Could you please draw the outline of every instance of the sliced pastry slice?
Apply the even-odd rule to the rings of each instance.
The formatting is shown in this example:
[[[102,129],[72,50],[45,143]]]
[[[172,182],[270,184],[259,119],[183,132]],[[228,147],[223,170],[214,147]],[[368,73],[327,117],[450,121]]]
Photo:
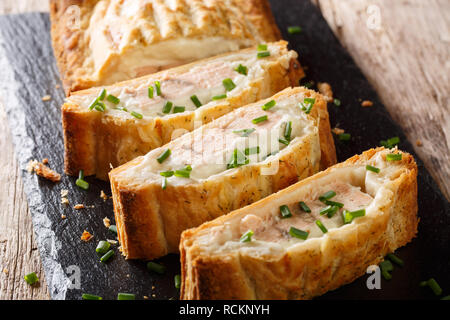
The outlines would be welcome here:
[[[365,274],[367,267],[381,262],[384,256],[411,241],[417,233],[417,166],[412,156],[395,149],[390,150],[380,148],[367,151],[293,185],[260,201],[183,233],[180,244],[182,272],[181,299],[309,299],[348,283]]]
[[[50,0],[51,28],[53,47],[67,95],[75,91],[97,86],[103,86],[153,73],[190,62],[268,42],[279,41],[281,37],[273,17],[267,0],[175,0],[168,1],[158,0],[105,0],[101,1],[89,0]]]
[[[68,98],[62,108],[62,117],[65,147],[65,170],[67,174],[77,175],[80,170],[84,170],[85,175],[94,175],[105,180],[112,167],[116,167],[167,143],[174,138],[225,114],[236,108],[268,97],[290,86],[296,86],[303,73],[297,58],[297,53],[288,50],[286,41],[268,44],[263,49],[270,54],[263,57],[259,55],[261,47],[256,47],[200,61],[141,78],[102,88],[93,88],[75,93]]]
[[[170,253],[178,252],[180,236],[185,229],[196,226],[267,196],[315,173],[320,169],[335,163],[335,150],[331,134],[326,103],[322,96],[309,89],[300,88],[286,89],[273,97],[238,109],[171,142],[111,171],[109,175],[111,183],[116,221],[123,254],[128,258],[142,258],[151,259]]]

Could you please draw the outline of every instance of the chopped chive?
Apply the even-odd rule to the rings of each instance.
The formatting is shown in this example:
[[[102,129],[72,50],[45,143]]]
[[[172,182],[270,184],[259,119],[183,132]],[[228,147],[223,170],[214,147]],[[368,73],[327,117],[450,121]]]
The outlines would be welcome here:
[[[105,254],[110,248],[111,244],[108,242],[103,240],[99,242],[96,248],[96,252],[100,254]]]
[[[28,283],[26,284],[33,285],[35,284],[40,281],[35,272],[33,272],[24,276],[24,280]]]
[[[84,180],[84,170],[80,170],[79,173],[79,177],[78,178],[82,180]]]
[[[82,179],[77,179],[76,181],[76,185],[80,188],[86,190],[90,189],[89,188],[89,183]]]
[[[395,255],[391,253],[386,256],[391,262],[392,262],[398,265],[399,266],[404,266],[404,264],[403,260],[402,260]]]
[[[305,83],[302,85],[306,88],[311,89],[313,86],[314,85],[312,81],[309,81]]]
[[[270,109],[276,105],[276,104],[275,100],[272,100],[268,102],[262,106],[262,109],[266,111]]]
[[[164,177],[172,177],[174,175],[174,171],[166,171],[164,172],[160,172],[160,175]]]
[[[240,242],[244,243],[245,242],[250,242],[252,241],[252,237],[254,233],[252,230],[249,230],[241,236],[240,241]]]
[[[185,109],[187,109],[183,106],[176,106],[173,108],[173,112],[174,114],[176,113],[180,113],[185,112]]]
[[[189,178],[190,178],[190,173],[192,170],[191,166],[189,165],[185,167],[185,168],[177,170],[174,172],[174,176],[178,177]]]
[[[157,96],[161,96],[162,95],[161,90],[161,85],[160,81],[155,81],[156,92]]]
[[[361,209],[356,211],[351,212],[347,210],[344,210],[343,213],[344,224],[348,224],[352,222],[354,218],[359,217],[365,216],[365,209]]]
[[[307,206],[305,202],[301,201],[300,200],[299,205],[301,210],[308,213],[311,213],[311,209]]]
[[[225,94],[221,95],[213,96],[212,99],[213,101],[220,100],[227,98],[227,96],[228,95]]]
[[[386,156],[386,160],[389,161],[398,161],[402,160],[402,155],[401,153],[399,154],[387,154]]]
[[[162,180],[162,184],[161,187],[162,185],[162,190],[165,190],[167,187],[168,182],[166,177],[165,176]]]
[[[370,165],[366,165],[366,170],[371,171],[375,173],[379,173],[380,171],[380,169],[376,167]]]
[[[155,272],[159,274],[164,274],[166,270],[166,267],[162,265],[151,261],[147,263],[147,268],[150,272],[151,271]]]
[[[260,153],[260,149],[258,145],[257,147],[247,148],[244,150],[244,154],[248,156],[249,155],[258,154]]]
[[[386,280],[390,280],[392,279],[392,275],[390,273],[394,268],[392,264],[389,260],[383,260],[379,265],[382,275]]]
[[[104,263],[108,261],[113,255],[114,257],[114,252],[113,250],[109,250],[108,252],[103,255],[100,259],[101,262]]]
[[[281,215],[281,218],[288,218],[292,217],[292,214],[288,206],[287,205],[283,205],[279,207]]]
[[[350,212],[351,211],[344,210],[342,214],[343,219],[343,223],[346,224],[347,224],[351,223],[353,218]]]
[[[138,119],[142,119],[143,117],[143,115],[134,111],[132,111],[131,114],[132,116]]]
[[[311,111],[315,103],[315,98],[305,98],[303,102],[300,102],[301,109],[307,114],[309,114]]]
[[[290,141],[289,141],[285,139],[279,138],[279,142],[287,146],[288,144],[289,146]]]
[[[115,225],[109,225],[111,226],[107,229],[110,231],[116,234],[117,234],[117,226]]]
[[[236,89],[236,86],[232,80],[233,79],[227,78],[222,81],[224,88],[225,86],[226,91],[232,91],[235,87]]]
[[[175,288],[179,289],[181,286],[181,275],[177,274],[176,276],[175,274],[174,280]]]
[[[90,294],[82,294],[82,299],[85,300],[102,300],[103,298],[99,296]]]
[[[153,99],[154,95],[154,89],[151,85],[149,88],[148,86],[148,97],[151,99]]]
[[[257,48],[258,51],[267,51],[268,46],[266,45],[268,44],[259,44]]]
[[[240,151],[238,149],[234,149],[230,162],[227,165],[227,169],[230,169],[239,167],[245,165],[249,163],[249,159]]]
[[[335,206],[339,208],[343,208],[344,204],[343,203],[327,200],[325,200],[322,202],[328,205]]]
[[[261,51],[257,53],[257,58],[263,58],[268,57],[270,56],[270,52],[268,51]]]
[[[118,293],[117,300],[135,300],[135,294],[123,293]]]
[[[268,120],[268,116],[266,115],[259,117],[252,120],[252,123],[257,124],[259,124],[260,123]]]
[[[103,112],[107,109],[106,108],[105,104],[101,102],[97,102],[97,104],[95,106],[95,110],[100,111],[98,112]]]
[[[387,280],[391,280],[392,278],[392,276],[389,272],[385,271],[381,271],[381,273],[384,279]]]
[[[353,218],[360,217],[366,216],[365,215],[366,212],[365,209],[359,209],[361,210],[352,211],[351,213]]]
[[[338,137],[340,141],[347,141],[351,140],[351,134],[347,133],[341,133],[343,134],[339,134]]]
[[[166,114],[170,113],[171,109],[172,109],[173,103],[169,101],[167,101],[164,106],[162,110],[162,112]]]
[[[302,29],[300,26],[289,26],[287,29],[289,34],[297,34],[301,33]]]
[[[124,107],[117,107],[114,109],[120,110],[126,112],[128,112],[128,109]]]
[[[101,102],[102,101],[105,99],[107,93],[106,89],[102,89],[102,90],[98,98]]]
[[[236,68],[234,70],[241,74],[246,75],[248,74],[248,69],[247,67],[242,65],[243,64],[238,64],[240,65]]]
[[[157,160],[161,165],[171,154],[171,150],[169,149],[165,149],[159,156],[157,159]]]
[[[380,144],[386,148],[390,149],[396,146],[400,141],[399,137],[393,137],[386,140],[382,140],[381,139]]]
[[[320,215],[325,215],[325,214],[330,218],[338,211],[339,207],[331,205],[328,205],[328,206],[324,208],[319,211]]]
[[[285,139],[289,141],[290,139],[291,141],[292,126],[292,122],[290,121],[286,123],[285,132],[284,130],[284,135]]]
[[[327,233],[328,231],[327,229],[320,220],[316,220],[315,222],[318,227],[320,228],[323,233]]]
[[[94,99],[89,106],[89,110],[93,110],[95,106],[96,106],[99,101],[99,98],[98,97]]]
[[[106,99],[108,99],[106,100],[116,105],[120,103],[120,99],[115,96],[111,94],[109,94]]]
[[[199,99],[196,95],[194,95],[190,97],[191,100],[197,108],[201,107],[202,105],[202,104]]]
[[[242,137],[247,137],[257,129],[253,128],[249,128],[251,129],[246,129],[233,131],[233,133],[240,135]]]
[[[335,98],[333,101],[335,105],[339,107],[340,105],[341,107],[341,101],[339,99]]]
[[[319,200],[323,202],[326,200],[328,200],[334,197],[335,195],[336,197],[336,192],[335,192],[331,190],[329,191],[328,191],[319,197]]]
[[[426,286],[430,287],[433,292],[436,296],[438,296],[442,294],[442,289],[434,278],[430,278],[430,279],[425,282],[426,284]]]
[[[446,295],[448,296],[445,296],[439,300],[450,300],[450,295]]]
[[[293,237],[294,237],[305,240],[308,238],[309,232],[298,229],[294,227],[290,227],[289,234]]]

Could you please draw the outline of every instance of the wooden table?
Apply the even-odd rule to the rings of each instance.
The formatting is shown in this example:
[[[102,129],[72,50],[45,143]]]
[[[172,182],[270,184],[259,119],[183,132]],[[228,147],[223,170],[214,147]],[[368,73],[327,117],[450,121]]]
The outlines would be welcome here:
[[[401,125],[409,139],[446,196],[450,199],[450,159],[449,155],[450,137],[449,102],[450,82],[448,77],[450,69],[450,29],[448,17],[450,10],[450,2],[446,0],[401,0],[397,1],[381,0],[312,0],[322,11],[326,19],[341,42],[348,50],[378,93],[394,119]],[[0,175],[0,272],[0,299],[48,299],[48,292],[34,237],[31,220],[15,155],[4,109],[0,108]],[[37,0],[1,0],[0,5],[0,13],[13,13],[31,11],[48,11],[47,1]],[[23,275],[35,271],[41,279],[41,285],[36,288],[29,287],[23,280]]]

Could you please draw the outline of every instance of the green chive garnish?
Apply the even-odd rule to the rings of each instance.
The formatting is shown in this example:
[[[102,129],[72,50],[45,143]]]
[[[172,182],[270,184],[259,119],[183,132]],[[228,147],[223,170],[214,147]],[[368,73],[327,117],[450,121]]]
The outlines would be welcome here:
[[[110,231],[116,234],[117,234],[117,226],[115,225],[109,225],[111,226],[107,229]]]
[[[399,266],[404,266],[404,264],[403,260],[402,260],[395,255],[391,253],[386,256],[391,262],[392,262],[398,265]]]
[[[103,240],[99,242],[96,248],[96,252],[100,254],[105,254],[109,250],[111,245],[110,244],[109,242]]]
[[[235,87],[236,89],[236,86],[232,80],[233,79],[228,78],[223,80],[223,84],[227,92],[228,91],[232,91]]]
[[[325,202],[323,201],[328,200],[334,197],[335,195],[336,197],[336,192],[335,192],[331,190],[325,193],[321,196],[319,198],[320,201]]]
[[[446,296],[445,296],[439,300],[450,300],[450,295]]]
[[[171,109],[172,109],[173,103],[169,101],[167,101],[164,106],[162,110],[162,112],[166,114],[170,113]]]
[[[380,144],[386,148],[390,149],[396,146],[400,141],[399,137],[391,137],[393,138],[388,138],[390,139],[380,141]]]
[[[99,296],[90,294],[82,294],[82,299],[85,300],[102,300],[103,298]]]
[[[240,65],[236,68],[234,70],[241,74],[246,75],[248,74],[248,69],[247,67],[242,65],[243,64],[238,64]]]
[[[442,289],[434,278],[430,278],[429,280],[421,282],[420,286],[426,286],[430,287],[433,292],[436,296],[438,296],[442,294]]]
[[[301,33],[302,29],[300,26],[289,26],[288,29],[287,28],[289,34],[297,34]]]
[[[245,165],[249,163],[249,159],[240,151],[238,149],[234,149],[230,162],[227,165],[227,169],[230,169],[239,167]]]
[[[191,100],[197,108],[201,107],[202,105],[202,104],[196,95],[194,95],[190,97]]]
[[[95,106],[96,106],[99,101],[99,98],[98,97],[94,99],[89,106],[89,110],[93,110]]]
[[[162,92],[161,94],[161,85],[160,81],[155,81],[155,84],[157,96],[161,96]]]
[[[105,99],[107,93],[106,89],[102,89],[102,90],[98,98],[101,102],[102,101]]]
[[[305,202],[301,201],[300,200],[299,205],[301,210],[308,213],[311,213],[311,209],[307,206]]]
[[[138,119],[142,119],[143,117],[143,115],[134,111],[132,111],[131,114],[132,116]]]
[[[252,237],[254,233],[252,230],[249,230],[241,236],[240,241],[240,242],[244,243],[245,242],[250,242],[252,241]]]
[[[184,168],[179,170],[177,170],[174,172],[174,176],[178,177],[189,178],[190,178],[190,173],[192,170],[191,166],[189,165]]]
[[[347,133],[341,133],[343,134],[339,134],[338,137],[340,141],[349,141],[351,138],[351,134]]]
[[[166,177],[165,176],[162,180],[162,190],[165,190],[167,187],[168,182]]]
[[[28,283],[26,284],[33,285],[35,284],[40,281],[35,272],[33,272],[24,276],[24,280]]]
[[[380,169],[376,167],[370,165],[366,165],[366,170],[371,171],[375,173],[379,173],[380,171]]]
[[[148,96],[151,100],[154,96],[154,89],[151,85],[149,88],[148,86]]]
[[[107,251],[100,259],[100,261],[104,263],[108,261],[113,255],[114,257],[114,251],[112,250]]]
[[[325,215],[325,214],[330,218],[338,211],[339,207],[331,205],[328,205],[328,206],[324,208],[319,211],[320,215]]]
[[[117,300],[135,300],[135,294],[123,293],[118,293]]]
[[[166,171],[164,172],[160,172],[160,175],[164,177],[170,177],[174,175],[174,171]]]
[[[272,100],[268,102],[262,106],[262,109],[266,111],[270,109],[276,105],[276,104],[275,100]]]
[[[109,94],[106,99],[108,99],[106,100],[116,105],[120,103],[120,99],[111,94]]]
[[[292,126],[292,122],[290,121],[286,123],[284,135],[285,139],[289,141],[290,139],[291,141]]]
[[[315,103],[315,98],[305,98],[303,102],[300,102],[301,108],[306,114],[309,114],[311,111]]]
[[[257,58],[263,58],[268,57],[270,56],[270,52],[268,51],[261,51],[257,53]]]
[[[155,272],[159,274],[164,274],[166,270],[165,266],[162,265],[151,261],[147,263],[147,269],[151,271]]]
[[[360,209],[362,210],[359,210],[351,212],[347,210],[344,210],[343,212],[343,216],[344,224],[348,224],[352,222],[354,218],[359,217],[365,216],[365,209]]]
[[[281,143],[287,146],[288,144],[289,146],[290,141],[289,141],[285,139],[280,138],[279,141]]]
[[[106,109],[106,108],[105,104],[101,102],[97,102],[96,106],[95,104],[95,109],[100,112],[104,112]]]
[[[342,203],[328,200],[324,200],[323,202],[328,205],[335,206],[339,208],[343,208],[344,204]]]
[[[315,222],[318,227],[320,228],[323,233],[327,233],[328,231],[327,229],[320,220],[316,220]]]
[[[258,51],[267,51],[268,46],[266,45],[268,44],[259,44],[257,48]]]
[[[309,81],[305,83],[302,85],[306,88],[311,89],[313,86],[314,85],[312,81]]]
[[[392,264],[389,260],[383,260],[379,265],[383,277],[387,280],[391,280],[392,276],[390,273],[394,268]]]
[[[268,120],[268,116],[266,115],[259,117],[252,120],[252,123],[257,124],[259,124],[260,123]]]
[[[80,170],[79,174],[79,178],[76,181],[76,185],[82,189],[87,190],[89,189],[89,183],[84,180],[84,174],[83,170]]]
[[[292,217],[292,214],[288,206],[287,205],[284,205],[280,206],[281,219],[282,218],[288,218]]]
[[[249,128],[251,129],[246,129],[233,131],[233,133],[240,135],[242,137],[247,137],[257,129],[253,128]]]
[[[258,145],[257,147],[247,148],[244,150],[244,154],[248,156],[249,155],[258,154],[260,153],[260,149]]]
[[[179,289],[181,286],[181,275],[177,274],[176,276],[175,274],[174,280],[175,288]]]
[[[402,159],[402,154],[387,154],[386,156],[386,160],[389,161],[401,161]]]
[[[161,165],[171,154],[171,150],[169,149],[165,149],[160,155],[157,159],[157,160]]]
[[[221,95],[213,96],[212,99],[213,101],[220,100],[227,98],[227,96],[228,95],[225,94]]]
[[[339,99],[335,98],[333,102],[334,102],[335,105],[339,107],[340,105],[341,107],[341,101]]]
[[[300,238],[298,239],[306,240],[308,238],[309,232],[304,231],[296,228],[294,227],[290,227],[289,234],[293,237]]]
[[[180,113],[185,112],[185,107],[183,106],[175,106],[173,110],[174,115],[176,113]]]

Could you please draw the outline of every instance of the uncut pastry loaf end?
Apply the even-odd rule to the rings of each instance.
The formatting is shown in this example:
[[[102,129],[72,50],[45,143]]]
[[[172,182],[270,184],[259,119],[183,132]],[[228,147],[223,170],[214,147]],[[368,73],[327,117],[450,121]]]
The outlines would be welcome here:
[[[378,148],[366,151],[266,198],[236,211],[183,233],[180,244],[182,275],[181,299],[309,299],[353,281],[364,274],[370,265],[376,265],[382,261],[385,255],[410,242],[416,236],[418,223],[417,212],[417,166],[412,156],[395,149]]]
[[[99,178],[106,179],[111,167],[116,167],[165,144],[175,137],[211,121],[239,107],[268,97],[290,86],[296,86],[303,75],[303,71],[297,60],[297,53],[288,50],[286,41],[267,44],[266,49],[270,56],[258,57],[259,52],[256,47],[203,60],[148,76],[102,88],[93,88],[72,94],[62,107],[62,119],[65,148],[65,172],[70,175],[78,175],[79,170],[84,170],[85,175],[95,175]]]
[[[110,176],[118,234],[123,254],[128,258],[153,259],[169,253],[178,253],[180,234],[185,230],[244,206],[276,192],[329,166],[336,162],[335,148],[331,134],[326,103],[322,96],[311,90],[299,87],[286,89],[271,98],[237,109],[149,153],[111,171]]]

